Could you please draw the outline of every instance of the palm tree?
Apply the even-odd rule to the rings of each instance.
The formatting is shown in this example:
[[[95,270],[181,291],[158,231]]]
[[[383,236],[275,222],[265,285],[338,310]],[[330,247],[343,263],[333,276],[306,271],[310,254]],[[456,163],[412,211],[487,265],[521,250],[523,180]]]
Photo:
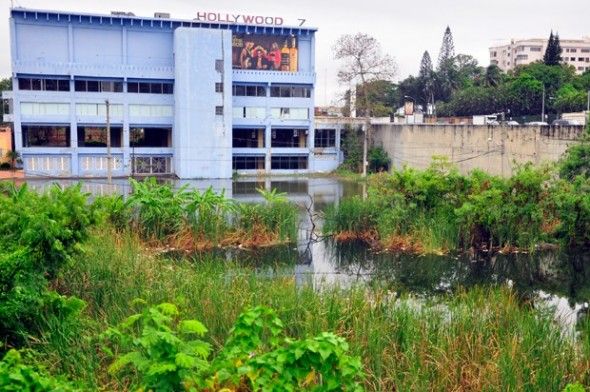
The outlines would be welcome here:
[[[491,64],[486,68],[485,75],[485,85],[491,87],[495,87],[499,85],[501,81],[502,77],[502,71],[497,65],[493,64]]]
[[[10,159],[11,163],[11,167],[13,171],[16,170],[16,163],[19,158],[20,158],[20,154],[19,152],[14,150],[11,150],[6,153],[6,158]]]

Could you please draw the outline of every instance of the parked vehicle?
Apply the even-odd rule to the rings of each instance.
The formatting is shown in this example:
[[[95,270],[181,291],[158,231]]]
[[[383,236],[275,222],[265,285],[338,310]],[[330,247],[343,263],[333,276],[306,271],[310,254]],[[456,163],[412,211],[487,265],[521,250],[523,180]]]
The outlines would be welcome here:
[[[512,120],[508,121],[505,124],[509,126],[517,126],[521,125],[516,121]]]
[[[533,122],[528,122],[524,125],[539,126],[546,126],[550,125],[546,122],[542,121],[531,121]]]
[[[565,126],[580,125],[580,123],[574,120],[561,119],[557,119],[552,122],[553,127],[554,126]]]

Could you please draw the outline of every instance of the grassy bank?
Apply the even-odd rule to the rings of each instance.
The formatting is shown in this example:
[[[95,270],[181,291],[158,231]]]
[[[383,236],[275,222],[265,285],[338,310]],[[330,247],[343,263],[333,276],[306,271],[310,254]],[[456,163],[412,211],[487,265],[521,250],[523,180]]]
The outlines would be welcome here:
[[[420,302],[396,298],[386,291],[367,291],[361,287],[345,289],[330,286],[319,292],[310,286],[298,287],[293,278],[272,277],[244,268],[208,258],[176,261],[157,258],[145,252],[137,238],[129,234],[117,238],[107,230],[92,236],[80,261],[55,281],[54,286],[60,292],[82,298],[88,304],[84,314],[88,318],[84,330],[63,328],[63,324],[48,322],[49,327],[32,346],[53,372],[80,378],[96,387],[123,390],[134,377],[118,378],[105,371],[110,361],[96,348],[94,337],[109,326],[117,324],[130,314],[130,304],[139,297],[151,304],[174,302],[187,314],[204,322],[209,330],[206,338],[215,350],[220,350],[235,320],[244,309],[257,305],[266,305],[276,310],[290,335],[297,338],[317,335],[323,331],[332,331],[347,339],[352,354],[362,357],[366,389],[380,391],[403,390],[536,390],[559,391],[571,380],[589,382],[590,345],[587,340],[575,342],[562,335],[548,314],[543,314],[519,302],[513,294],[502,288],[478,289]]]
[[[518,249],[532,251],[538,246],[549,243],[571,246],[590,244],[590,181],[587,177],[559,178],[555,170],[549,167],[537,168],[530,165],[521,166],[511,178],[502,178],[475,171],[465,175],[460,174],[456,168],[443,161],[435,161],[430,168],[423,170],[404,168],[389,174],[373,175],[370,180],[367,200],[357,197],[341,201],[338,205],[327,210],[324,231],[339,240],[358,239],[364,240],[377,247],[393,250],[407,250],[417,252],[444,252],[456,250],[509,250]]]

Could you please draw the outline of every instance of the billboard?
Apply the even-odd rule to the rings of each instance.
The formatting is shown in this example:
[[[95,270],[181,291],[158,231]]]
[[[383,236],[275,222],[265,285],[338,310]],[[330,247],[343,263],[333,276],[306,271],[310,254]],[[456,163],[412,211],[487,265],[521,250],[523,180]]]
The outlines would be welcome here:
[[[296,36],[284,35],[239,34],[233,34],[232,39],[232,63],[233,69],[266,70],[272,71],[297,72],[298,68],[298,44]]]

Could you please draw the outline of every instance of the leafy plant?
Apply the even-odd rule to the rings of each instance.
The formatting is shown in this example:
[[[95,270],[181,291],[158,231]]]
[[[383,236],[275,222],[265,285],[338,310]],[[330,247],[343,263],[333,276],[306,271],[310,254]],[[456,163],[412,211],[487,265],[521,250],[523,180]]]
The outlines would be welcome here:
[[[113,348],[105,348],[108,353],[117,357],[109,368],[109,372],[125,376],[124,370],[129,366],[136,371],[139,378],[137,382],[141,388],[157,391],[195,390],[199,388],[209,390],[235,389],[245,387],[249,390],[274,391],[361,391],[360,382],[362,375],[360,359],[347,356],[348,346],[344,339],[330,333],[324,333],[314,338],[295,340],[285,337],[282,322],[271,309],[259,306],[246,311],[239,316],[224,346],[217,356],[209,362],[210,345],[199,339],[208,330],[197,320],[180,320],[177,307],[166,302],[131,316],[117,327],[109,329],[102,335]],[[121,350],[124,354],[116,355],[115,350]]]
[[[11,349],[4,356],[0,364],[0,390],[7,392],[27,391],[44,392],[68,392],[81,391],[81,389],[76,388],[73,384],[62,378],[58,378],[48,375],[43,367],[39,366],[32,366],[24,363],[21,353],[17,350]]]

